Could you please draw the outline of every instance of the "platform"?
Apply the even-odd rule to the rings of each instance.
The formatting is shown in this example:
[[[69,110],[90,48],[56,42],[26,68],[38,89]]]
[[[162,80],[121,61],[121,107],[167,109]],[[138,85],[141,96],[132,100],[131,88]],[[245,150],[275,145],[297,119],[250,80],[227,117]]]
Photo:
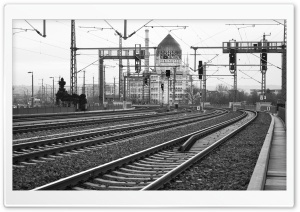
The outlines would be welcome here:
[[[283,123],[281,119],[274,115],[274,119],[275,123],[272,141],[268,165],[264,190],[286,190],[286,130]]]

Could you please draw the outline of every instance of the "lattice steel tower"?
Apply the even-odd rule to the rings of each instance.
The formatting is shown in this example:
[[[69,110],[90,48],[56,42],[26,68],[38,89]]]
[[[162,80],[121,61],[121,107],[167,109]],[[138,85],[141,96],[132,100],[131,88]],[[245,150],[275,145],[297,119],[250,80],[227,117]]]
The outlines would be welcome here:
[[[70,73],[70,93],[73,94],[73,93],[77,94],[77,70],[76,53],[76,49],[77,51],[76,44],[75,27],[75,20],[71,20],[71,56]]]

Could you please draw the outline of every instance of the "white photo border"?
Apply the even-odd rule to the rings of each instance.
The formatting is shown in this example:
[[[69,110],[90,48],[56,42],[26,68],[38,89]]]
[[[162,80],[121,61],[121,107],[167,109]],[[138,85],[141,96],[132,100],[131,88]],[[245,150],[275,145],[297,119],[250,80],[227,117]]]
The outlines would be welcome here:
[[[294,92],[294,6],[290,4],[171,4],[154,4],[7,4],[4,8],[4,96],[5,102],[12,102],[12,23],[14,19],[188,19],[204,19],[208,20],[229,19],[286,19],[288,24],[287,31],[288,38],[287,59],[287,73],[287,135],[287,191],[281,191],[167,191],[150,191],[144,192],[130,191],[122,192],[106,191],[102,192],[96,191],[81,192],[69,191],[12,191],[12,108],[10,104],[4,105],[5,116],[4,168],[4,203],[6,207],[292,207],[294,203]]]

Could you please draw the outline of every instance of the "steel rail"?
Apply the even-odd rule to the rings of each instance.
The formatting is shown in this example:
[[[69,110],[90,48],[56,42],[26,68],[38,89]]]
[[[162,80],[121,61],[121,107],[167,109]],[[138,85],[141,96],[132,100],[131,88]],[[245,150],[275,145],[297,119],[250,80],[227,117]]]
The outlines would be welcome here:
[[[144,113],[140,115],[135,114],[124,116],[110,117],[100,118],[102,117],[96,118],[86,118],[88,119],[77,118],[76,120],[60,121],[53,122],[49,123],[47,122],[28,125],[16,126],[13,127],[13,134],[24,133],[29,132],[40,131],[45,130],[62,128],[66,128],[83,125],[87,125],[104,123],[120,121],[121,118],[123,122],[124,121],[137,119],[144,118],[151,118],[159,116],[162,116],[162,114],[158,114],[154,112],[152,112],[156,114],[144,114]],[[183,113],[184,112],[170,112],[172,113],[167,113],[165,114],[166,116],[171,115]]]
[[[121,114],[126,114],[144,112],[148,112],[146,111],[152,112],[158,108],[152,109],[145,108],[147,109],[140,108],[142,109],[134,110],[135,109],[129,110],[124,110],[104,111],[93,111],[79,112],[75,112],[55,113],[38,114],[22,115],[13,115],[13,121],[15,122],[19,120],[19,122],[23,122],[23,121],[19,119],[34,118],[43,118],[48,117],[50,118],[55,117],[58,119],[57,117],[62,117],[59,119],[63,119],[73,117],[77,118],[80,116],[86,116],[84,117],[97,115],[101,116],[102,115]]]
[[[125,165],[138,160],[145,157],[150,156],[165,149],[169,148],[183,142],[190,137],[196,134],[207,131],[203,129],[180,137],[155,146],[147,149],[119,159],[110,162],[93,168],[76,174],[70,176],[33,189],[30,191],[47,190],[64,190],[76,185],[81,182],[88,181],[89,179],[96,178],[98,175],[106,173],[117,168],[123,167]],[[240,117],[244,117],[244,113]],[[148,186],[144,187],[148,189]],[[227,138],[228,140],[228,135]]]
[[[102,138],[98,139],[91,139],[87,141],[83,141],[75,143],[71,143],[63,146],[54,147],[49,149],[35,151],[33,152],[13,156],[13,162],[14,164],[19,162],[26,161],[30,159],[38,158],[41,157],[45,157],[52,154],[63,153],[69,151],[81,149],[92,146],[98,145],[103,143],[117,140],[121,139],[135,136],[148,133],[155,131],[177,126],[188,123],[190,123],[190,117],[188,120],[182,121],[181,120],[173,124],[165,126],[158,126],[151,128],[147,127],[147,129],[143,129],[128,133],[121,134]],[[58,143],[61,139],[62,138],[59,138],[55,139],[49,139],[48,141],[44,141],[43,145]],[[215,117],[214,115],[210,115],[212,116],[199,117],[194,121],[200,121]],[[28,144],[32,147],[34,147],[39,145],[42,143],[39,141],[35,142],[32,142]],[[22,144],[18,144],[15,148],[26,145],[26,143]],[[115,129],[114,131],[120,131],[119,129]],[[154,123],[150,125],[156,125],[158,124]],[[223,113],[219,114],[217,115],[223,115],[221,114]],[[131,129],[134,128],[133,126]]]
[[[25,149],[37,147],[43,145],[47,145],[59,143],[63,141],[77,140],[79,138],[85,138],[110,134],[122,131],[126,131],[139,128],[149,127],[155,125],[168,123],[173,120],[179,121],[183,120],[188,120],[197,118],[208,117],[209,117],[214,115],[218,113],[216,111],[208,114],[195,116],[191,115],[187,117],[179,118],[173,118],[165,120],[154,120],[147,123],[141,124],[136,124],[138,125],[133,124],[127,125],[123,127],[117,127],[119,126],[110,129],[98,131],[72,135],[68,136],[59,137],[30,142],[22,143],[13,145],[13,151],[17,151],[21,149]]]
[[[149,190],[156,190],[163,186],[163,185],[171,180],[198,161],[211,152],[217,147],[219,146],[227,140],[242,130],[253,121],[255,120],[257,116],[257,112],[256,112],[250,111],[256,114],[255,115],[255,116],[247,122],[235,130],[231,132],[231,133],[220,139],[211,145],[188,160],[177,167],[171,171],[162,176],[142,189],[141,188],[142,191]]]

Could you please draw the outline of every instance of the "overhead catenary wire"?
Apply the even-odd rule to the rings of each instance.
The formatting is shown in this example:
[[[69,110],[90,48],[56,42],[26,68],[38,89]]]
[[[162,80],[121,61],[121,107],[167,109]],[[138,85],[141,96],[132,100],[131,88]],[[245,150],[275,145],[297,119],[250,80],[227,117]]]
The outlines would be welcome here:
[[[245,73],[241,70],[238,70],[241,72],[245,75],[249,77],[253,80],[261,84],[261,82],[257,80]]]
[[[257,57],[266,62],[272,66],[273,66],[281,70],[283,69],[265,60],[259,56],[258,56],[253,53],[249,53],[255,56],[256,57]]]

